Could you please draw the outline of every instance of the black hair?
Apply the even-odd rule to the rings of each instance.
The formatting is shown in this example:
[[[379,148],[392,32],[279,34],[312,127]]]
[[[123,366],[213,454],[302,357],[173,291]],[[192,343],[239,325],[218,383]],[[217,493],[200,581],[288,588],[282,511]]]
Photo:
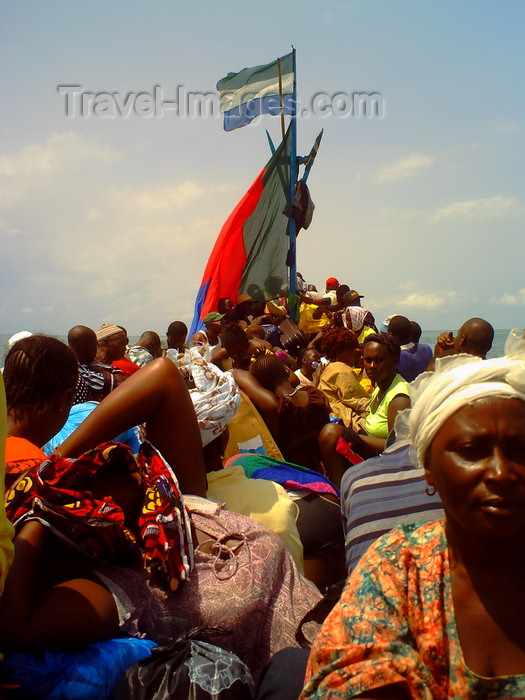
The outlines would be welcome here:
[[[264,388],[274,393],[278,385],[288,378],[288,373],[285,366],[279,358],[274,355],[269,353],[269,354],[260,355],[250,366],[250,372],[259,382]]]
[[[400,357],[401,347],[398,339],[390,333],[374,333],[367,335],[363,342],[363,349],[369,342],[374,342],[387,348],[388,352],[398,361]]]
[[[167,331],[167,335],[180,335],[184,334],[187,335],[188,329],[185,323],[181,321],[173,321],[168,327]]]
[[[241,346],[245,347],[249,347],[250,343],[248,338],[244,331],[240,326],[236,325],[237,326],[225,326],[221,333],[221,341],[223,346],[227,352],[232,348]]]
[[[6,358],[3,375],[6,393],[7,409],[15,412],[15,416],[20,417],[28,410],[45,408],[54,399],[69,390],[75,391],[78,377],[78,363],[71,349],[58,339],[43,335],[33,335],[15,343]]]
[[[410,320],[411,334],[411,340],[414,344],[419,343],[420,338],[422,333],[422,330],[419,324],[415,321]]]
[[[395,315],[390,321],[388,325],[388,332],[396,337],[403,346],[411,341],[412,330],[409,319],[403,316]]]

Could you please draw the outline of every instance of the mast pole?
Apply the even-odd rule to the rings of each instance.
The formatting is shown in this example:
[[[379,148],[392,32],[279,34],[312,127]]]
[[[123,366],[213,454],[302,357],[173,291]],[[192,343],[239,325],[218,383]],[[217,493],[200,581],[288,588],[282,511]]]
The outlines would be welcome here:
[[[296,80],[296,51],[293,47],[293,88],[291,124],[290,170],[290,211],[293,205],[297,175],[297,135],[296,112],[297,93]],[[296,262],[296,235],[295,220],[290,215],[289,222],[289,245],[292,252],[292,257],[289,275],[289,290],[291,294],[296,294],[297,269]]]

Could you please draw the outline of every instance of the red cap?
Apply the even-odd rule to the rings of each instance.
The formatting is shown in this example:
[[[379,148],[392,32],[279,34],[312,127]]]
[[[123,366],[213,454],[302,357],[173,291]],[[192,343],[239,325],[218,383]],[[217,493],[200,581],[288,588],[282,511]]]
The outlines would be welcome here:
[[[326,280],[326,289],[336,289],[340,286],[338,281],[335,277],[331,277]]]

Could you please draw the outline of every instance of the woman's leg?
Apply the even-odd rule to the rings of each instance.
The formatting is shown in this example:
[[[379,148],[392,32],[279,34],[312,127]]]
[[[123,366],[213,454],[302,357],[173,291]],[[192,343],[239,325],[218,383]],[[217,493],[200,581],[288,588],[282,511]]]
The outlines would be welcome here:
[[[159,450],[175,472],[183,493],[206,496],[206,480],[201,437],[193,405],[182,376],[171,360],[164,358],[159,358],[131,376],[107,396],[76,430],[71,434],[58,449],[64,457],[78,456],[84,452],[134,426],[145,422],[148,440]]]

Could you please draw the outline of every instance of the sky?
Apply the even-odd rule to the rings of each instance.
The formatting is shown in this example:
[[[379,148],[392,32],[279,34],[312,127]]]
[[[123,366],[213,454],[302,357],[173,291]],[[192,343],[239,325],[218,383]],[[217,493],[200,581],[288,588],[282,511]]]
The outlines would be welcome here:
[[[264,116],[242,129],[224,133],[220,115],[192,116],[165,106],[179,94],[214,93],[216,82],[228,73],[271,61],[296,47],[298,98],[308,112],[298,120],[298,153],[306,156],[321,128],[324,138],[308,182],[315,207],[313,222],[298,238],[297,267],[307,281],[323,291],[327,276],[358,290],[379,324],[388,314],[399,313],[419,322],[423,329],[456,329],[469,317],[481,316],[498,328],[525,327],[524,148],[524,4],[521,0],[441,2],[375,0],[258,2],[230,0],[188,3],[151,0],[147,3],[65,0],[5,0],[0,5],[0,230],[1,250],[0,334],[25,329],[63,335],[77,323],[96,328],[108,320],[126,327],[131,335],[152,329],[163,335],[171,320],[191,322],[196,295],[209,254],[224,221],[269,158],[266,128],[277,143],[280,136],[279,118]],[[379,95],[380,114],[356,115],[350,98],[362,93]],[[333,109],[311,109],[324,94]]]

